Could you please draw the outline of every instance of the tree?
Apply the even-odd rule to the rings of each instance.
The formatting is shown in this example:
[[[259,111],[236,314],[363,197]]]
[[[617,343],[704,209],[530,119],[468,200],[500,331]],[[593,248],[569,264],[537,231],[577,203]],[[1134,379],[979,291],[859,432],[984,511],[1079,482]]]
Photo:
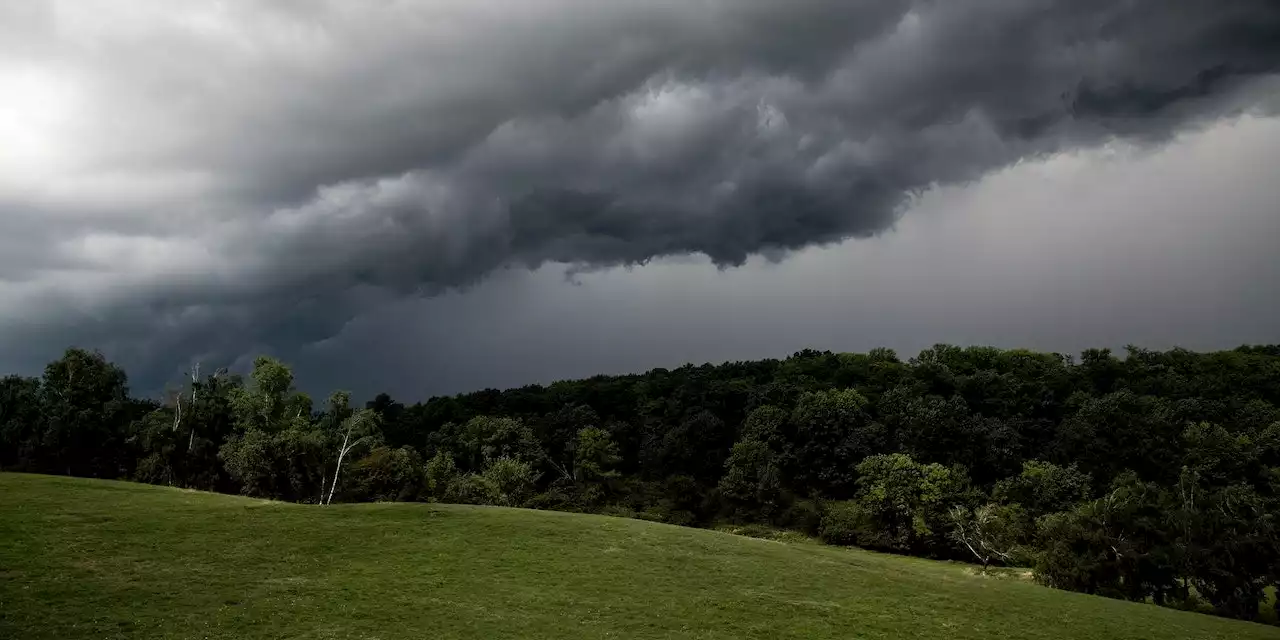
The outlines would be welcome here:
[[[277,486],[276,442],[272,433],[259,429],[251,429],[239,434],[234,435],[219,449],[219,458],[223,463],[227,472],[239,486],[241,493],[251,496],[264,497],[279,497]]]
[[[339,429],[341,440],[337,448],[337,455],[334,473],[327,499],[321,504],[330,504],[339,482],[344,458],[353,450],[358,447],[370,443],[375,439],[378,422],[376,413],[366,409],[354,413],[343,420]]]
[[[8,376],[0,379],[0,469],[25,469],[33,464],[36,451],[45,428],[42,407],[41,381],[36,378]]]
[[[659,458],[661,475],[687,475],[703,486],[712,486],[718,478],[734,441],[733,431],[724,420],[707,410],[700,410],[691,413],[661,436]]]
[[[494,460],[505,457],[533,464],[541,461],[545,456],[532,430],[519,419],[505,417],[479,416],[470,420],[462,427],[458,437],[458,446],[470,468],[477,471],[482,469]]]
[[[124,426],[131,422],[127,377],[123,370],[107,361],[103,354],[74,348],[66,351],[62,358],[50,363],[46,368],[40,389],[42,397],[43,429],[37,448],[41,470],[67,474],[103,477],[120,477],[128,474],[130,465],[124,460]]]
[[[1051,513],[1067,510],[1090,497],[1092,481],[1088,474],[1081,472],[1074,464],[1064,467],[1048,462],[1032,460],[1023,463],[1022,471],[1018,476],[1002,480],[997,483],[992,495],[998,503],[1012,503],[1022,505],[1032,518]]]
[[[407,418],[405,405],[395,401],[387,393],[380,393],[373,400],[366,403],[365,408],[374,411],[378,416],[381,425],[384,438],[388,446],[395,447],[411,446],[420,447],[425,443],[424,434],[416,432],[415,425]]]
[[[1093,476],[1096,483],[1103,483],[1127,470],[1135,471],[1144,478],[1169,482],[1176,478],[1178,466],[1177,439],[1188,422],[1179,415],[1180,406],[1163,398],[1136,394],[1127,389],[1099,397],[1076,396],[1077,411],[1063,422],[1059,430],[1056,446],[1061,458],[1074,461]]]
[[[1280,470],[1267,466],[1267,459],[1276,443],[1271,428],[1255,434],[1233,434],[1220,426],[1207,423],[1189,425],[1182,435],[1185,449],[1180,478],[1172,494],[1174,504],[1166,508],[1173,520],[1168,529],[1177,535],[1176,548],[1181,572],[1201,596],[1227,616],[1250,619],[1256,617],[1265,588],[1276,581],[1275,567],[1280,566],[1280,538],[1275,517],[1280,502],[1276,489],[1280,487]]]
[[[778,470],[774,461],[775,456],[763,441],[752,439],[744,439],[734,445],[732,452],[725,465],[725,475],[720,479],[719,487],[722,497],[729,506],[734,517],[739,520],[771,520],[777,513],[782,503],[782,489]]]
[[[883,429],[879,424],[873,423],[865,410],[867,403],[865,398],[854,389],[804,393],[800,398],[789,420],[794,437],[785,460],[789,476],[798,490],[838,497],[846,496],[852,491],[855,478],[852,469],[858,461],[879,451],[883,443]]]
[[[574,456],[574,478],[580,482],[597,482],[618,476],[616,472],[611,469],[621,461],[617,446],[608,432],[595,427],[587,427],[578,432],[573,450]]]
[[[1166,495],[1157,484],[1141,481],[1136,474],[1126,473],[1116,479],[1110,491],[1099,499],[1079,504],[1071,510],[1042,517],[1039,521],[1040,551],[1037,556],[1035,573],[1037,580],[1050,586],[1138,601],[1153,598],[1162,603],[1178,592],[1176,550],[1171,544]]]
[[[264,356],[257,358],[248,384],[231,386],[227,391],[229,408],[234,418],[234,430],[217,453],[229,475],[240,484],[241,493],[282,499],[308,499],[323,503],[326,499],[324,471],[328,436],[314,428],[311,419],[311,399],[293,389],[293,372],[277,360]]]
[[[293,428],[305,428],[310,425],[311,411],[311,398],[293,389],[293,372],[278,360],[265,356],[259,356],[255,361],[249,384],[235,387],[231,393],[231,402],[235,415],[237,428],[242,431],[257,429],[273,432]]]
[[[984,572],[992,562],[1011,563],[1018,557],[1022,540],[1026,532],[1026,516],[1019,505],[1001,505],[989,503],[972,510],[962,505],[954,505],[948,512],[952,527],[950,537],[970,552],[982,565]]]
[[[190,386],[177,391],[165,406],[157,406],[150,412],[132,421],[127,432],[127,440],[137,461],[131,477],[143,482],[212,490],[227,490],[226,479],[217,456],[218,448],[232,431],[234,420],[227,394],[239,381],[226,376],[225,370],[219,370],[202,379],[198,367],[192,367]]]
[[[552,413],[548,413],[537,424],[534,430],[537,435],[540,447],[547,453],[547,459],[563,474],[566,468],[574,466],[574,447],[576,438],[582,430],[591,427],[598,427],[602,422],[597,412],[589,406],[577,404],[569,404]]]
[[[453,502],[514,507],[524,506],[533,495],[539,476],[529,463],[512,458],[502,457],[490,461],[481,473],[457,474],[449,457],[439,454],[429,463],[427,472],[428,483],[435,498]]]
[[[782,408],[772,405],[763,405],[753,410],[748,416],[743,426],[741,440],[754,440],[763,443],[775,452],[781,451],[786,446],[788,413]]]
[[[1213,353],[1130,349],[1123,360],[1101,350],[1084,353],[1079,364],[1060,354],[939,344],[906,363],[885,349],[855,355],[806,350],[784,359],[684,367],[457,395],[404,406],[382,393],[366,406],[379,426],[361,425],[347,393],[334,393],[318,414],[284,363],[263,356],[247,376],[193,372],[169,403],[129,396],[124,372],[99,354],[73,349],[49,365],[41,378],[0,377],[0,468],[116,477],[311,503],[339,500],[402,500],[425,494],[435,500],[625,513],[680,525],[723,519],[799,528],[836,544],[856,544],[897,552],[1003,562],[1011,541],[1035,563],[1038,579],[1055,586],[1138,600],[1184,603],[1193,593],[1225,615],[1250,618],[1265,587],[1280,585],[1280,345],[1258,346]]]
[[[452,456],[447,451],[440,451],[429,460],[425,468],[425,475],[428,494],[434,499],[447,502],[452,501],[455,497],[455,487],[459,474]]]
[[[502,457],[491,462],[480,476],[489,491],[489,504],[514,507],[523,506],[532,494],[537,481],[537,475],[529,463],[512,458]]]
[[[342,493],[343,499],[351,501],[407,501],[416,500],[422,492],[425,483],[424,468],[420,455],[411,447],[393,448],[385,445],[373,448],[370,452],[351,465],[351,470]]]
[[[863,530],[858,532],[856,544],[901,552],[924,551],[931,547],[936,548],[945,527],[946,506],[966,502],[966,480],[960,472],[935,463],[919,464],[903,453],[869,456],[857,466],[858,489],[855,501],[865,518]]]
[[[181,472],[176,468],[177,446],[173,424],[168,411],[164,409],[158,409],[133,422],[131,439],[139,453],[133,478],[144,483],[173,486],[181,482]]]

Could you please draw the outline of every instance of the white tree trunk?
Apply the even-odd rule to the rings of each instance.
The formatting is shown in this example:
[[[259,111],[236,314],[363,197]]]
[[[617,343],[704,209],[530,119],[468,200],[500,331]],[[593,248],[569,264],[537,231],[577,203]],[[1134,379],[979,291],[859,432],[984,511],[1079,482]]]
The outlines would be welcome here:
[[[199,363],[196,363],[191,371],[192,389],[192,399],[191,406],[193,411],[196,411],[198,399],[197,393],[197,387],[199,375]],[[188,452],[192,451],[194,440],[194,432],[195,424],[193,423],[190,428],[188,447]]]
[[[328,498],[325,504],[331,504],[332,498],[335,492],[343,459],[348,450],[348,444],[350,436],[350,431],[349,429],[344,438],[337,461],[337,463]]]
[[[182,395],[180,391],[176,397],[175,421],[172,430],[176,432],[180,425],[182,417],[181,407]]]

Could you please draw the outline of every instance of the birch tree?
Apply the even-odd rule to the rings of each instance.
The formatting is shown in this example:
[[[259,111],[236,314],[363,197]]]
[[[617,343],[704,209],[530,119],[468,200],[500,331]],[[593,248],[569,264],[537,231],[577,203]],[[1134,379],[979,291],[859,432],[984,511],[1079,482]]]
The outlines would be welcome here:
[[[351,415],[341,422],[340,426],[341,442],[339,446],[336,464],[328,495],[323,504],[331,504],[339,480],[344,459],[352,450],[373,440],[378,419],[376,413],[370,410],[362,410]]]
[[[1009,564],[1013,562],[1019,548],[1019,538],[1021,520],[1018,505],[1003,505],[987,504],[971,511],[963,506],[955,506],[950,509],[949,514],[953,526],[951,537],[970,551],[982,564],[984,572],[993,561]]]

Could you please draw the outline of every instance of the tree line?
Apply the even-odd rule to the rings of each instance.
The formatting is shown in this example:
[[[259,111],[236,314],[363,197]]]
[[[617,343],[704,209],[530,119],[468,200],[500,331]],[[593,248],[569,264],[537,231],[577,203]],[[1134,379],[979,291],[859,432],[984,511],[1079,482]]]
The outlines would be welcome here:
[[[860,354],[803,351],[785,359],[694,366],[458,395],[407,405],[383,394],[357,408],[348,393],[335,392],[319,404],[296,389],[288,366],[261,356],[248,376],[193,369],[187,381],[158,400],[131,397],[125,372],[98,353],[71,348],[38,378],[10,376],[0,380],[0,469],[121,479],[309,503],[427,500],[602,513],[694,526],[734,523],[798,530],[836,544],[976,563],[1033,567],[1038,582],[1064,589],[1255,619],[1268,589],[1280,583],[1280,346],[1247,347],[1211,353],[1130,349],[1123,359],[1102,348],[1075,357],[1021,350],[939,345],[905,361],[886,348]]]

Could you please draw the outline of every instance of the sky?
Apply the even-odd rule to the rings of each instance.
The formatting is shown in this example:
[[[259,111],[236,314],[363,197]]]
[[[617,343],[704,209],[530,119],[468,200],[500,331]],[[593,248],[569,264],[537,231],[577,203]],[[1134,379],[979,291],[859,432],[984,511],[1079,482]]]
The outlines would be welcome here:
[[[1023,347],[1071,353],[1093,346],[1211,349],[1280,341],[1280,57],[1280,6],[1269,0],[916,0],[614,0],[410,0],[370,2],[0,1],[0,371],[32,374],[70,345],[99,349],[128,370],[136,392],[156,391],[194,362],[242,370],[261,352],[292,362],[304,389],[391,393],[403,399],[685,364],[784,356],[805,347],[855,352],[886,345],[906,356],[936,343]]]

